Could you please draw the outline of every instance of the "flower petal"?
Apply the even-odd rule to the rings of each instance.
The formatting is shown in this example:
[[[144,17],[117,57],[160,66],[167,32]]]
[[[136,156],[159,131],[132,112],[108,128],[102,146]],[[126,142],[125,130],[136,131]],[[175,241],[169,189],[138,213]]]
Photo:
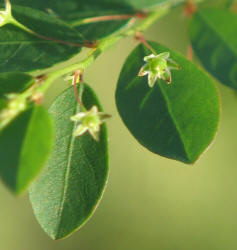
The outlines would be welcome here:
[[[79,124],[76,128],[74,132],[74,136],[80,136],[85,133],[88,129],[87,127],[86,127],[81,124]]]
[[[149,73],[148,78],[148,84],[151,88],[152,87],[155,85],[157,79],[157,75],[152,73]]]

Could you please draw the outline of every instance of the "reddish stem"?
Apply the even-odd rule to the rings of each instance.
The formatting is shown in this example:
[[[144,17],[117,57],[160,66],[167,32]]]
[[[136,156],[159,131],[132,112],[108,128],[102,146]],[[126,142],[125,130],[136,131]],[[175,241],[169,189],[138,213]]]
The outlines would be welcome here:
[[[187,50],[187,59],[191,61],[192,61],[193,55],[193,50],[190,44],[189,43]]]
[[[187,0],[187,1],[184,7],[184,14],[188,17],[192,17],[193,15],[197,10],[197,6],[194,2],[193,0]]]
[[[126,20],[132,18],[134,18],[143,19],[147,17],[147,13],[137,13],[135,14],[119,15],[104,16],[96,17],[89,18],[84,20],[83,23],[83,24],[90,23],[106,21],[119,20]]]
[[[44,40],[52,41],[54,42],[63,44],[76,47],[80,47],[95,48],[97,46],[96,42],[85,41],[85,43],[75,43],[67,41],[57,39],[53,38],[52,38],[38,34],[34,32],[33,34],[40,38]]]
[[[155,56],[156,54],[156,53],[153,48],[149,45],[142,33],[138,32],[137,32],[135,36],[135,39],[142,43],[145,47],[149,49]]]
[[[81,70],[77,70],[75,73],[73,80],[74,95],[75,95],[76,100],[80,105],[82,107],[84,106],[80,98],[79,97],[77,87],[77,80],[79,77],[79,83],[83,81],[82,77],[82,73]]]

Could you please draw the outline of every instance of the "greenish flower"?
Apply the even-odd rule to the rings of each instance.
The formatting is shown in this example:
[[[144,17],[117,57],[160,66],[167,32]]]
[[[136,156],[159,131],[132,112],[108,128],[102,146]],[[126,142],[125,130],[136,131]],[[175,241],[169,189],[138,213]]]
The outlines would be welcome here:
[[[154,86],[157,79],[161,79],[165,81],[169,84],[172,80],[171,75],[171,70],[180,70],[181,68],[176,62],[169,58],[170,57],[170,53],[168,52],[164,52],[157,55],[152,54],[143,58],[146,63],[140,70],[138,75],[141,76],[148,75],[148,84],[151,88],[152,87]]]
[[[13,18],[12,19],[11,9],[11,5],[9,0],[6,0],[5,3],[5,10],[0,10],[0,27],[5,25],[6,24],[11,22]]]
[[[74,132],[74,136],[80,136],[87,132],[88,131],[95,140],[98,140],[99,138],[99,133],[101,124],[108,118],[111,116],[103,112],[99,112],[97,106],[92,106],[93,107],[89,110],[90,111],[80,112],[75,115],[71,117],[71,120],[77,122],[77,126]]]

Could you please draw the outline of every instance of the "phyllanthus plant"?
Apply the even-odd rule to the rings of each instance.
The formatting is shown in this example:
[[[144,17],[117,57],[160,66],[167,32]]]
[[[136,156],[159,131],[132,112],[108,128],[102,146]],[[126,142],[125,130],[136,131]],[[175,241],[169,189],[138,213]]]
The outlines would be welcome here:
[[[139,44],[130,54],[126,60],[120,74],[115,95],[118,112],[125,125],[138,142],[151,152],[161,156],[188,164],[194,164],[206,150],[215,137],[219,123],[220,105],[218,92],[211,77],[190,61],[193,50],[205,69],[222,83],[237,90],[236,55],[234,50],[237,46],[236,41],[228,38],[236,36],[237,17],[231,8],[233,1],[224,2],[220,6],[214,3],[207,7],[209,1],[135,0],[116,0],[109,2],[105,0],[98,0],[96,5],[90,1],[68,0],[66,6],[65,1],[49,1],[42,6],[42,1],[14,0],[13,4],[6,0],[4,4],[0,2],[0,154],[1,161],[0,170],[1,179],[13,194],[20,195],[28,190],[34,214],[45,232],[53,239],[61,239],[67,237],[86,223],[95,210],[103,194],[108,178],[108,137],[106,121],[110,116],[104,111],[95,93],[89,85],[83,81],[83,75],[88,67],[102,54],[122,39],[129,36],[136,39]],[[188,57],[156,42],[147,41],[143,34],[155,21],[172,11],[178,6],[183,6],[183,11],[190,19],[189,33],[190,41]],[[72,84],[56,97],[48,109],[42,105],[48,89],[61,77],[72,80]],[[89,51],[83,60],[74,63],[66,62],[64,66],[47,70],[59,62],[64,62],[81,52],[83,48]]]

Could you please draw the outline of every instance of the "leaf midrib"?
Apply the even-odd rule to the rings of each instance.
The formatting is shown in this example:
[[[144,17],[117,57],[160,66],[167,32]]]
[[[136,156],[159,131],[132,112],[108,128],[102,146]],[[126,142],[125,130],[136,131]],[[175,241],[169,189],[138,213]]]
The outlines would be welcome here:
[[[59,207],[59,213],[58,211],[59,219],[56,227],[57,233],[56,231],[55,237],[57,238],[58,235],[61,222],[61,219],[63,211],[64,205],[66,198],[66,194],[68,187],[68,182],[71,166],[71,162],[74,149],[73,144],[74,146],[75,137],[73,136],[73,132],[76,128],[76,122],[73,122],[72,132],[70,136],[69,143],[69,154],[66,168],[64,176],[64,182],[62,196]],[[74,114],[78,112],[76,111],[79,111],[79,105],[76,104],[75,108],[74,109]]]
[[[184,151],[187,157],[187,161],[188,160],[190,161],[191,159],[189,155],[188,151],[184,142],[185,141],[183,137],[181,129],[180,129],[178,121],[177,122],[176,118],[173,113],[170,103],[169,98],[164,90],[162,86],[162,84],[160,81],[159,86],[159,87],[163,96],[166,101],[166,104],[168,112],[169,113],[171,118],[174,123],[177,133],[181,140],[181,142],[183,146]]]

